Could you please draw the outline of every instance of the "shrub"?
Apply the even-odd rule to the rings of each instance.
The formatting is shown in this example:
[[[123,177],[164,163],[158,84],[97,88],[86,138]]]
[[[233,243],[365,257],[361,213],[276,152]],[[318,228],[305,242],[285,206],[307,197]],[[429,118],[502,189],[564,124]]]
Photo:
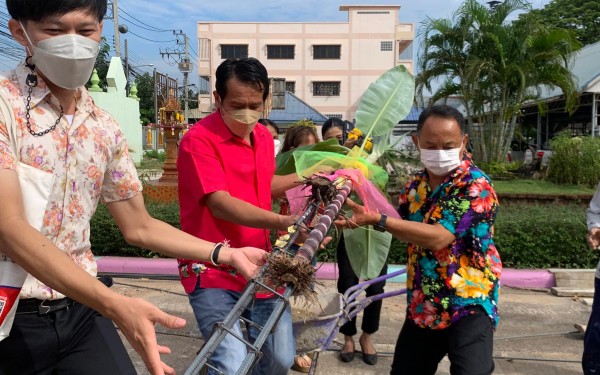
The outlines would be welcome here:
[[[512,268],[594,268],[597,261],[596,254],[588,249],[584,238],[587,230],[585,222],[585,208],[577,205],[556,206],[552,205],[540,205],[536,206],[500,206],[495,227],[495,242],[499,250],[504,266]],[[127,244],[104,205],[100,205],[91,223],[91,238],[94,254],[101,255],[156,257],[156,253]],[[166,204],[154,203],[147,203],[147,208],[151,215],[179,228],[179,212],[177,203]],[[394,264],[406,264],[406,243],[393,239],[391,247],[388,262]],[[333,262],[335,258],[335,240],[325,249],[319,252],[319,260]],[[329,233],[336,236],[333,230]]]
[[[154,150],[148,150],[144,152],[144,157],[153,159],[157,159],[158,161],[163,162],[166,160],[166,154],[164,151],[160,151],[156,150],[152,149]]]
[[[499,178],[514,177],[516,172],[521,165],[521,163],[515,162],[490,162],[488,163],[478,163],[477,165],[480,169],[493,178]]]
[[[152,251],[133,246],[128,244],[125,240],[114,220],[111,216],[107,208],[104,204],[99,204],[96,212],[91,221],[91,240],[93,253],[98,256],[103,255],[133,256],[150,257],[162,256]],[[167,223],[179,228],[179,207],[177,203],[163,204],[160,203],[146,202],[146,207],[150,215]]]
[[[556,183],[579,185],[583,185],[593,187],[597,185],[600,178],[600,139],[589,137],[573,137],[567,132],[562,132],[551,141],[553,153],[549,161],[548,179]]]

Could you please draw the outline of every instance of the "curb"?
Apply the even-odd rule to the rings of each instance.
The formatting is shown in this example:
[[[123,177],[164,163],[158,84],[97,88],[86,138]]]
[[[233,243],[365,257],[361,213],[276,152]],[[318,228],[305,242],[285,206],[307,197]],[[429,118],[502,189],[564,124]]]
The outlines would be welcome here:
[[[120,275],[147,275],[179,278],[176,258],[147,258],[106,256],[104,257],[96,257],[99,273],[104,273]],[[527,270],[506,268],[502,270],[501,283],[504,286],[520,288],[551,288],[556,286],[555,278],[553,273],[547,270],[531,269]],[[338,271],[336,263],[317,263],[317,278],[324,280],[333,280],[337,279]],[[405,265],[388,265],[388,274],[405,268]],[[401,275],[388,280],[390,282],[406,282],[406,275]]]

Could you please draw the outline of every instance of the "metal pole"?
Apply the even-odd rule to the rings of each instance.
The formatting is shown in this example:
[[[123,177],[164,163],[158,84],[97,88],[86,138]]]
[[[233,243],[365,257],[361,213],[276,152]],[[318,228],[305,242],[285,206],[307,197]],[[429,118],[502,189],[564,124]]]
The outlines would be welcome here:
[[[183,72],[184,78],[184,123],[187,124],[188,122],[188,110],[189,106],[188,99],[188,84],[189,64],[190,60],[189,55],[188,42],[188,38],[186,34],[184,34],[185,50],[185,62],[184,66],[186,70]]]
[[[598,120],[597,111],[598,109],[596,100],[597,98],[595,93],[593,93],[592,108],[592,123],[591,136],[595,138],[595,132]]]
[[[119,25],[118,16],[118,0],[114,0],[112,1],[113,13],[114,32],[115,50],[116,56],[119,57],[121,56],[120,45]]]
[[[127,98],[129,96],[130,84],[129,77],[130,75],[128,57],[128,40],[126,39],[124,40],[125,56],[125,65],[126,85],[126,94]]]
[[[154,122],[155,124],[159,124],[158,112],[158,97],[157,88],[158,88],[157,81],[157,71],[156,66],[153,70],[154,84],[153,90],[154,104],[154,111],[155,117]],[[152,145],[154,150],[158,150],[158,131],[159,133],[158,127],[155,131],[156,134],[153,134],[152,141],[153,141],[153,145]]]

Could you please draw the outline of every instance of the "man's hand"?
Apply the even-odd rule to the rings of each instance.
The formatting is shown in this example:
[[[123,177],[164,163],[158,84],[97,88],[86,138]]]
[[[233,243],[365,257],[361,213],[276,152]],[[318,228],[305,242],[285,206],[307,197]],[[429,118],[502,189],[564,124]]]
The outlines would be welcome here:
[[[253,278],[260,270],[266,261],[268,253],[261,249],[250,247],[246,247],[237,249],[229,248],[222,248],[221,253],[219,258],[223,259],[223,263],[234,267],[247,279]]]
[[[293,226],[298,218],[297,216],[291,215],[279,215],[277,227],[273,229],[282,230],[286,230],[291,226]]]
[[[107,317],[114,321],[132,346],[141,357],[149,371],[153,375],[175,374],[175,370],[161,361],[160,354],[170,353],[170,349],[164,346],[158,345],[154,328],[157,323],[167,328],[176,329],[184,327],[186,323],[185,320],[165,313],[145,300],[137,298],[132,298],[119,295],[117,302],[113,304]]]
[[[333,222],[339,228],[348,228],[352,229],[356,228],[360,226],[368,225],[372,225],[376,224],[379,220],[379,214],[373,213],[368,213],[364,207],[356,203],[349,198],[348,198],[345,203],[352,211],[352,216],[349,218],[344,218],[340,217]]]
[[[595,250],[599,248],[600,246],[600,227],[595,227],[591,229],[590,230],[586,236],[587,241],[590,247]]]

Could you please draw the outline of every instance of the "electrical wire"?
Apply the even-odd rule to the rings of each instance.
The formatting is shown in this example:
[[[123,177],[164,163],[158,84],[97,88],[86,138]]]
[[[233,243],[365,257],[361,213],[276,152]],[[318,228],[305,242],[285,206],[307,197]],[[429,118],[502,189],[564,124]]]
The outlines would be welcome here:
[[[153,31],[158,32],[172,32],[173,30],[160,29],[150,25],[138,19],[129,13],[120,6],[118,6],[118,9],[125,14],[141,24],[153,29]]]
[[[147,41],[158,43],[169,43],[175,41],[174,39],[168,40],[155,40],[146,38],[139,35],[131,31],[129,31],[127,32],[133,35],[138,37]]]
[[[147,27],[137,23],[137,22],[131,19],[129,19],[125,16],[120,16],[120,18],[121,18],[128,23],[145,30],[153,32],[165,32],[163,31],[158,31]]]

